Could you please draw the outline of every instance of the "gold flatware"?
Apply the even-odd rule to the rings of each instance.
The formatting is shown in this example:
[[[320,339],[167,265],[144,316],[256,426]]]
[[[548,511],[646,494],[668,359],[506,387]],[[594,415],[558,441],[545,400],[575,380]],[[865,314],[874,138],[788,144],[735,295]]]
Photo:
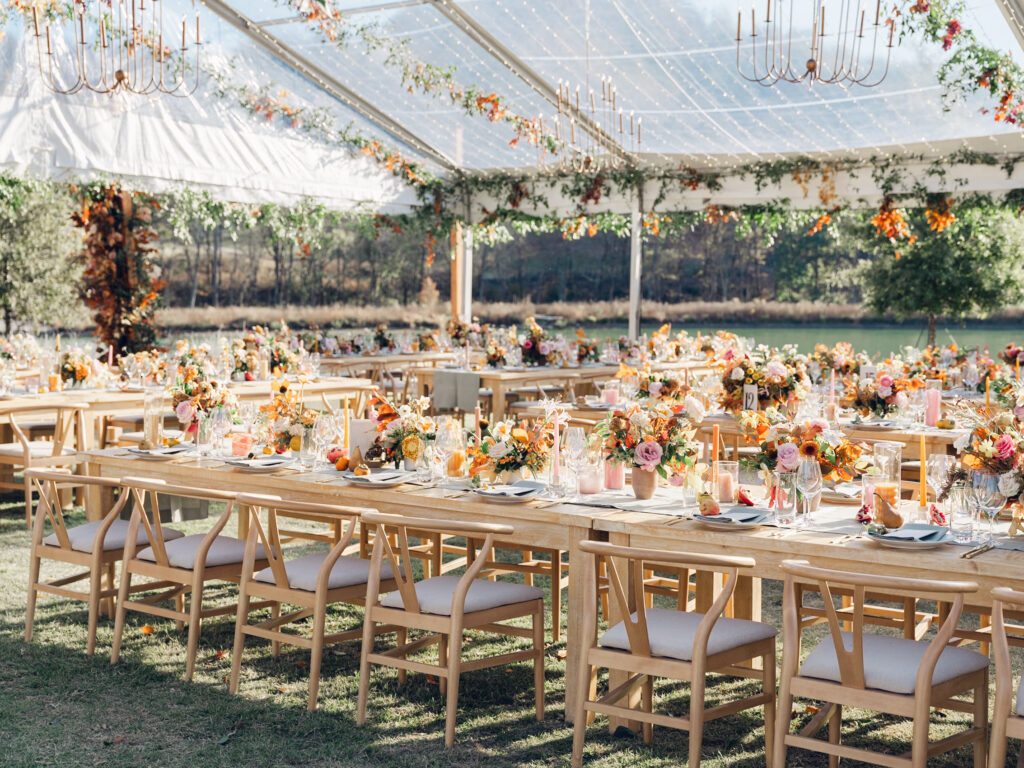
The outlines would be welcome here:
[[[972,559],[996,547],[995,544],[990,542],[974,548],[963,554],[960,557],[964,559]]]

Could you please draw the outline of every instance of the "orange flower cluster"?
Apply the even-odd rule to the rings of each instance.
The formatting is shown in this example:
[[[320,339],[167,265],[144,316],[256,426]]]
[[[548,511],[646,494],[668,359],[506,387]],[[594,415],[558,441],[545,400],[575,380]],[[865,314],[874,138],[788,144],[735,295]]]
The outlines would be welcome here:
[[[739,218],[739,212],[730,208],[711,204],[707,204],[704,209],[705,215],[705,221],[708,223],[726,223],[730,221],[737,221]]]
[[[937,232],[941,232],[949,226],[952,222],[956,220],[956,216],[951,211],[951,207],[954,200],[950,197],[926,208],[925,215],[931,230]]]
[[[597,236],[599,230],[597,225],[593,222],[588,221],[587,217],[583,215],[569,219],[564,219],[559,222],[562,232],[563,239],[570,240],[577,239],[582,236],[584,230],[589,237]]]
[[[643,228],[655,236],[659,236],[661,229],[661,225],[671,223],[671,217],[667,216],[662,217],[652,212],[644,215],[642,221]]]
[[[902,211],[894,206],[892,198],[887,196],[880,207],[879,212],[872,218],[871,222],[878,234],[882,235],[894,243],[901,239],[906,239],[910,246],[917,240],[917,235],[912,235]],[[898,252],[895,257],[899,258]]]
[[[494,93],[478,96],[475,101],[478,111],[485,113],[490,122],[497,122],[503,119],[506,115],[506,111],[501,105],[500,98]]]

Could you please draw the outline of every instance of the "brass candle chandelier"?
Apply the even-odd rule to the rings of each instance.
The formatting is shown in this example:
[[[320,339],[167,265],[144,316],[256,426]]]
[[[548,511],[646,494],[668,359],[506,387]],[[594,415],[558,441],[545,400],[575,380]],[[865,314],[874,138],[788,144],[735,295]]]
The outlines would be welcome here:
[[[194,31],[183,16],[166,38],[164,33],[163,12],[164,0],[99,0],[94,4],[84,0],[73,0],[70,18],[56,20],[56,29],[52,32],[50,16],[41,18],[37,8],[33,7],[32,19],[40,76],[47,87],[60,94],[74,94],[84,89],[98,93],[165,94],[179,96],[190,96],[198,87],[200,66],[200,36],[199,13],[195,14]],[[64,35],[63,24],[70,24],[73,29],[73,47],[65,53],[55,50],[55,35]]]
[[[765,0],[765,13],[760,21],[752,5],[748,27],[740,10],[737,14],[736,44],[738,73],[745,79],[769,87],[780,81],[869,86],[878,86],[887,76],[898,19],[883,15],[882,0],[833,0],[829,3],[814,0]],[[794,36],[794,15],[801,26],[810,18],[810,28]],[[743,45],[743,29],[749,28],[748,45]],[[805,35],[803,44],[798,38],[801,34]]]
[[[557,95],[557,113],[555,123],[555,138],[564,143],[568,151],[560,158],[564,167],[580,172],[622,168],[625,164],[621,149],[631,152],[638,152],[642,145],[642,120],[630,112],[627,116],[618,104],[618,93],[610,78],[602,76],[600,94],[589,88],[584,91],[578,86],[573,90],[568,83],[559,81]]]

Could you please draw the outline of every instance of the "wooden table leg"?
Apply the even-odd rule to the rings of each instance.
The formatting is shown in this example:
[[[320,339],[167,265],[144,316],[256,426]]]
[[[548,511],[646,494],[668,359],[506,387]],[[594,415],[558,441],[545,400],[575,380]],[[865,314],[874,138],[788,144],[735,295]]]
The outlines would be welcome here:
[[[626,561],[621,561],[617,564],[620,575],[627,576],[627,584],[622,585],[626,592],[629,604],[627,610],[631,612],[636,609],[633,576],[633,570]],[[608,724],[609,733],[614,733],[620,726],[624,726],[635,732],[641,727],[640,721],[623,719],[615,716],[610,716]],[[641,694],[639,686],[625,696],[618,700],[617,705],[639,709]],[[630,674],[619,670],[609,670],[608,686],[612,689],[625,682],[629,678]],[[617,609],[618,601],[609,599],[610,610],[608,620],[609,626],[624,620],[625,616],[620,615]],[[609,533],[609,543],[621,546],[629,546],[630,540],[629,533]]]
[[[497,380],[493,383],[492,390],[492,415],[495,422],[502,420],[505,416],[506,404],[506,394],[504,382]]]

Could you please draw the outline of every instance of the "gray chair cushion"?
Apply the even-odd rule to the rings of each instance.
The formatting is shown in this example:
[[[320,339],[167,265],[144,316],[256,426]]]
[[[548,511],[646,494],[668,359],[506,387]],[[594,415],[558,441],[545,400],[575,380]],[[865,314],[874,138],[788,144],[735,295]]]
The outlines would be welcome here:
[[[29,441],[29,453],[32,458],[43,458],[55,455],[54,451],[55,443],[47,441]],[[16,457],[24,457],[24,447],[20,442],[0,444],[0,455]],[[68,447],[64,447],[59,455],[73,455],[76,451]]]
[[[102,521],[96,521],[68,529],[68,536],[72,549],[81,552],[92,552],[94,538]],[[113,522],[107,531],[103,541],[102,550],[107,551],[123,549],[127,541],[129,521],[117,519]],[[165,540],[174,540],[182,538],[184,534],[174,529],[162,528]],[[144,527],[140,526],[136,538],[136,545],[141,546],[149,543],[148,535]],[[56,534],[50,534],[43,539],[43,544],[49,546],[60,546]]]
[[[694,638],[704,614],[662,609],[647,609],[646,614],[649,641],[652,655],[672,658],[691,662]],[[774,627],[758,622],[720,617],[709,635],[708,646],[708,655],[712,655],[751,643],[774,637],[778,633]],[[599,646],[630,651],[630,646],[625,624],[620,622],[609,629],[599,640]]]
[[[328,553],[314,553],[285,562],[285,568],[291,588],[315,592],[319,570]],[[330,572],[327,587],[333,589],[367,583],[369,577],[370,561],[356,556],[343,556],[336,561]],[[255,580],[272,584],[276,583],[272,569],[268,567],[255,574]],[[393,572],[389,563],[382,563],[382,578],[389,579],[393,577]]]
[[[865,685],[869,688],[909,695],[915,692],[918,667],[928,647],[928,642],[865,633],[863,646]],[[937,685],[963,675],[987,668],[989,661],[987,657],[969,649],[947,647],[940,656],[933,673],[932,684]],[[841,682],[840,672],[831,634],[819,643],[802,664],[799,672],[801,676]],[[846,648],[852,649],[851,633],[842,632],[843,643]]]
[[[245,541],[233,537],[217,536],[207,553],[205,567],[211,567],[239,563],[244,561]],[[186,569],[194,569],[196,554],[205,534],[194,534],[166,543],[165,548],[169,564],[174,567]],[[139,552],[137,556],[140,559],[156,562],[154,550],[150,547]],[[257,544],[256,559],[262,559],[266,557],[265,549]]]
[[[492,582],[487,580],[480,579],[473,582],[467,592],[465,603],[465,612],[474,612],[533,600],[544,597],[540,589],[522,584],[499,581]],[[417,599],[421,612],[439,615],[451,615],[452,597],[460,577],[453,575],[445,575],[426,579],[415,583]],[[382,607],[403,609],[403,604],[400,592],[392,592],[382,600]]]

